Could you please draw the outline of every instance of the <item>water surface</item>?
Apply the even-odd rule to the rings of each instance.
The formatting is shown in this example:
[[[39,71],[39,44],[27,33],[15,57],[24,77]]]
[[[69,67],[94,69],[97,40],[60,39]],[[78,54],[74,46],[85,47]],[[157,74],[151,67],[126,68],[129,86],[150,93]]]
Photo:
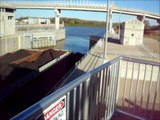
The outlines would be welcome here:
[[[68,50],[75,52],[86,53],[89,49],[89,39],[90,35],[94,35],[103,36],[105,32],[105,28],[101,27],[90,27],[74,26],[67,26],[65,27],[66,33],[66,40],[57,42],[57,47],[55,48],[58,48]]]

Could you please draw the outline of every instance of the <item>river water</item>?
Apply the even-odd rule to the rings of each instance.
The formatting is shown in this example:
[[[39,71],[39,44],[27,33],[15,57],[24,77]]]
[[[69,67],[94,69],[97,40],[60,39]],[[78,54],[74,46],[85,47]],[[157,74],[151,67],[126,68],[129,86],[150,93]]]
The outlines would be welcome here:
[[[61,41],[57,42],[57,46],[55,48],[63,49],[68,50],[75,52],[79,52],[83,54],[87,52],[89,49],[89,41],[90,35],[94,35],[103,36],[105,32],[105,28],[101,27],[90,27],[74,26],[67,26],[65,27],[66,33],[66,39]]]

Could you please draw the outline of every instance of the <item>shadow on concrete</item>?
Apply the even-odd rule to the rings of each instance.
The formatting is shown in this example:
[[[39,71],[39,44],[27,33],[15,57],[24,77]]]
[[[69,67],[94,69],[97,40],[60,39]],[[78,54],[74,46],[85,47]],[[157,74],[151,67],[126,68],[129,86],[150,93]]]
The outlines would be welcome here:
[[[152,116],[152,120],[160,120],[160,111],[158,110],[154,110],[152,113],[152,107],[147,110],[146,111],[146,107],[143,107],[143,109],[140,105],[134,104],[134,102],[130,100],[130,101],[127,99],[125,99],[126,104],[127,104],[129,105],[130,103],[130,108],[126,107],[128,106],[124,106],[124,109],[122,106],[118,106],[118,110],[119,109],[123,110],[122,109],[127,113],[130,113],[137,116],[147,119],[151,119],[151,115]],[[112,120],[120,120],[118,119],[129,120],[127,119],[132,120],[139,120],[133,117],[129,116],[128,116],[118,112],[117,112],[113,115]],[[153,103],[148,103],[152,105],[151,106],[153,106]],[[147,105],[149,106],[151,105]]]
[[[108,38],[108,42],[114,43],[117,44],[121,44],[119,39],[113,38]]]
[[[96,35],[91,35],[90,38],[90,45],[89,43],[90,48],[94,46],[99,40],[103,38],[104,39],[103,37],[95,36]],[[117,44],[121,44],[119,39],[117,38],[113,38],[109,37],[108,40],[108,42]]]
[[[83,71],[77,68],[74,68],[73,71],[72,71],[71,72],[71,74],[67,74],[69,75],[65,77],[67,78],[64,78],[64,82],[59,86],[64,86],[69,83],[71,82],[80,76],[86,73],[86,72]],[[73,72],[74,72],[73,75],[72,73]]]

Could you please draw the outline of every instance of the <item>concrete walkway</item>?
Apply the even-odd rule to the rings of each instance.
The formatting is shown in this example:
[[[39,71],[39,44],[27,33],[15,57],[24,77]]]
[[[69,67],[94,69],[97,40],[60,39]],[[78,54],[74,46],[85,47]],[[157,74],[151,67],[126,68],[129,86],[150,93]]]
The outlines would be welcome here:
[[[66,81],[65,84],[68,83],[73,80],[85,73],[91,70],[92,70],[97,67],[103,64],[103,50],[104,46],[103,41],[99,41],[95,46],[96,47],[94,47],[89,51],[87,55],[83,57],[77,66],[72,72],[65,80]]]
[[[83,74],[94,69],[95,68],[103,64],[104,62],[103,58],[104,50],[104,43],[101,39],[95,46],[91,48],[91,49],[79,62],[74,70],[70,73],[68,77],[64,80],[63,85],[68,83],[77,78]],[[138,46],[126,46],[119,44],[117,44],[109,42],[107,44],[108,53],[107,51],[107,60],[104,61],[108,61],[119,56],[125,56],[138,58],[142,58],[147,60],[158,61],[155,59],[151,58],[147,51],[145,51],[142,47]]]

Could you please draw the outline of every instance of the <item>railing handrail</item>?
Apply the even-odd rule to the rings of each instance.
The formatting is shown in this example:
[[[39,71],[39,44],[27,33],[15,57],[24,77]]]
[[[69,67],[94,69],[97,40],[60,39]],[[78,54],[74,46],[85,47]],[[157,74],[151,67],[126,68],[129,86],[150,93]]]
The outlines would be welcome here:
[[[92,51],[99,43],[102,39],[101,39],[92,47],[91,48],[88,52],[87,50],[87,52],[79,61],[74,64],[76,65],[72,67],[70,71],[65,75],[67,76],[64,76],[66,80],[67,79],[70,77],[71,73],[73,73],[84,59],[89,55]]]
[[[22,112],[11,119],[27,119],[27,117],[29,117],[34,114],[36,115],[37,111],[41,110],[43,108],[47,108],[45,107],[59,99],[60,98],[65,95],[70,91],[72,90],[77,86],[83,82],[87,79],[91,77],[91,75],[96,73],[102,69],[122,59],[122,57],[120,57],[113,59],[113,60],[102,65],[98,67],[91,71],[84,74],[71,82],[59,89],[48,96],[44,98],[38,102],[36,103],[32,106]]]
[[[97,46],[102,39],[98,39],[100,40],[92,47],[91,48],[88,52],[87,50],[87,52],[80,60],[76,62],[74,66],[68,71],[58,83],[45,95],[49,95],[52,91],[53,93],[53,89],[54,90],[63,86],[63,85],[66,81],[72,74],[77,68],[80,63],[85,59],[87,55],[91,53],[93,49]]]
[[[14,117],[11,119],[27,119],[29,117],[34,117],[38,114],[40,114],[40,112],[43,112],[39,110],[45,109],[52,103],[56,102],[56,100],[60,99],[62,97],[67,94],[67,93],[71,91],[82,83],[84,83],[84,82],[92,77],[92,75],[94,75],[102,70],[103,70],[111,65],[115,64],[116,62],[120,62],[121,60],[125,60],[131,62],[129,61],[133,62],[137,62],[139,63],[152,65],[159,66],[160,68],[160,63],[158,62],[152,62],[152,63],[149,61],[145,60],[141,60],[133,58],[123,57],[119,57],[117,58],[116,58],[98,67],[91,71],[86,73],[69,83],[56,91],[52,93],[48,96],[44,98],[40,101],[36,103],[30,107]],[[118,80],[117,78],[116,80]]]
[[[159,66],[160,68],[160,62],[156,62],[152,61],[139,59],[135,58],[126,57],[122,57],[122,60],[125,60],[134,62],[144,64],[155,66]]]
[[[13,0],[7,1],[3,0],[0,2],[4,3],[8,3],[15,4],[13,3],[20,4],[33,4],[31,3],[36,4],[40,4],[41,5],[45,3],[47,5],[52,3],[56,4],[60,4],[65,5],[63,4],[72,5],[88,5],[86,4],[93,5],[106,5],[106,1],[105,0],[100,2],[97,0],[91,0],[86,2],[82,1],[70,1],[72,2],[68,1],[61,0],[53,1],[48,1],[46,0],[45,2],[43,1],[39,1],[37,2],[33,1],[19,0],[21,1]]]

